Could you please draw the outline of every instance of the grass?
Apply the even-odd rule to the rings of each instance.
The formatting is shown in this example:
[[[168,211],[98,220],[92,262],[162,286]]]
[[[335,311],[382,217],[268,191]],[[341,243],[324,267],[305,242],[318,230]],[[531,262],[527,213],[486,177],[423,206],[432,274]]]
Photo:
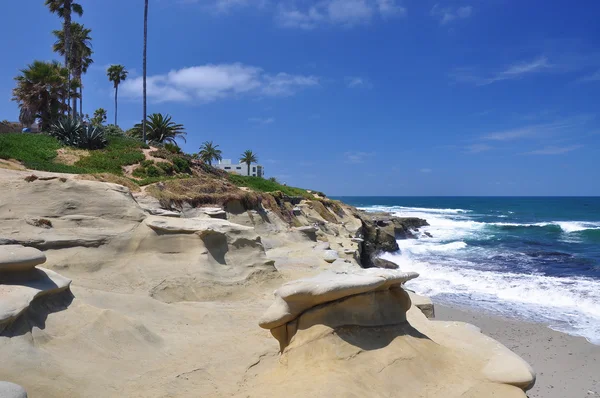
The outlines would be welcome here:
[[[56,162],[57,150],[64,147],[59,141],[52,137],[42,134],[9,133],[11,134],[0,134],[0,158],[17,160],[23,163],[27,168],[35,170],[76,174],[109,173],[122,176],[122,166],[134,164],[144,160],[144,155],[141,149],[145,147],[143,143],[126,137],[110,137],[108,146],[101,150],[89,151],[89,155],[83,157],[72,165],[63,164]]]
[[[306,190],[299,188],[291,187],[269,180],[258,177],[252,177],[230,174],[228,178],[230,182],[239,187],[246,187],[259,192],[271,193],[279,191],[288,196],[296,196],[308,198],[313,198],[313,195]]]
[[[0,158],[7,159],[13,159],[21,161],[28,169],[56,172],[81,174],[86,172],[86,170],[77,166],[73,166],[57,163],[53,163],[57,155],[57,150],[62,147],[58,140],[49,136],[38,134],[8,133],[10,134],[0,134]]]

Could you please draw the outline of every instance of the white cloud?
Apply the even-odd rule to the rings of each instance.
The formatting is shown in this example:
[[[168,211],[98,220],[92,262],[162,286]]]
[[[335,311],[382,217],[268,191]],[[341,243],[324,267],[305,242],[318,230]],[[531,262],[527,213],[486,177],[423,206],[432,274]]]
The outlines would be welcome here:
[[[293,75],[285,73],[280,73],[273,75],[266,73],[260,68],[239,63],[232,64],[210,64],[173,70],[166,74],[149,76],[147,80],[147,94],[150,99],[156,102],[197,102],[204,103],[211,102],[221,99],[248,95],[255,96],[290,96],[305,88],[319,86],[319,80],[316,76]],[[138,98],[142,96],[142,78],[138,77],[123,82],[120,88],[125,97]]]
[[[345,80],[348,88],[372,88],[372,84],[367,80],[363,78],[359,77],[346,77]]]
[[[543,148],[536,150],[528,152],[525,154],[536,155],[556,155],[568,153],[578,149],[582,147],[582,145],[572,145],[568,146],[547,146]]]
[[[375,155],[376,154],[372,152],[350,151],[343,154],[346,158],[346,163],[352,163],[356,164],[360,163],[364,163],[366,159],[371,157]]]
[[[375,15],[384,18],[395,16],[404,16],[406,13],[406,9],[398,4],[396,0],[323,0],[308,6],[303,6],[300,1],[292,1],[285,3],[281,3],[278,8],[276,19],[282,27],[290,28],[313,29],[321,25],[354,26],[369,23]]]
[[[554,67],[548,61],[547,57],[542,56],[530,61],[516,63],[509,66],[505,69],[498,72],[494,73],[487,77],[478,75],[473,68],[456,68],[450,75],[455,81],[465,83],[472,83],[481,86],[488,85],[499,81],[519,79],[526,75],[545,72],[550,70]]]
[[[424,173],[432,173],[433,170],[429,168],[423,168],[419,170],[421,171],[419,172]]]
[[[471,16],[473,12],[473,7],[469,6],[457,7],[443,7],[436,3],[431,10],[430,15],[438,19],[441,25],[444,25],[453,21],[457,19],[465,19]]]
[[[262,125],[266,125],[271,124],[275,122],[275,119],[271,117],[267,118],[253,117],[248,119],[249,122],[258,124]]]

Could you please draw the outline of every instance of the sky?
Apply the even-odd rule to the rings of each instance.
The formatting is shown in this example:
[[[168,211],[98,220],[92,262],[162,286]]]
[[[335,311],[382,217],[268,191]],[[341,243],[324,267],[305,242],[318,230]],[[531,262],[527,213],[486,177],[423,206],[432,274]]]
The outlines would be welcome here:
[[[214,141],[223,151],[223,158],[236,160],[246,148],[256,152],[267,173],[290,185],[316,189],[333,196],[541,195],[600,195],[600,33],[600,1],[497,0],[150,0],[148,52],[148,113],[167,113],[187,129],[187,142],[180,142],[185,152],[194,153],[204,141]],[[109,121],[114,119],[114,91],[104,72],[110,64],[122,64],[131,72],[119,91],[119,125],[125,130],[142,119],[141,87],[143,30],[143,0],[79,0],[84,9],[84,17],[75,19],[92,30],[95,63],[84,78],[84,112],[91,115],[96,108],[107,108]],[[52,29],[60,29],[60,20],[46,9],[43,0],[20,0],[3,4],[0,74],[0,120],[16,120],[19,114],[10,94],[18,71],[34,60],[62,59],[52,52]]]

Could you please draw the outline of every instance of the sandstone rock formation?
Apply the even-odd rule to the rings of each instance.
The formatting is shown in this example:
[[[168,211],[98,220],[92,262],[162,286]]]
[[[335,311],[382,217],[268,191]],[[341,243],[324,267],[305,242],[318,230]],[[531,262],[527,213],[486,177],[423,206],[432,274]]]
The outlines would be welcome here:
[[[68,289],[71,281],[52,271],[41,268],[36,268],[36,265],[44,263],[46,259],[45,255],[39,250],[18,245],[0,246],[0,331],[4,330],[7,326],[28,309],[33,301],[44,295],[56,294]]]
[[[414,278],[417,274],[388,270],[368,269],[349,274],[343,273],[328,273],[312,278],[287,283],[275,292],[275,301],[260,320],[260,327],[268,328],[280,344],[281,357],[277,360],[270,358],[258,364],[255,371],[245,387],[244,396],[255,397],[263,396],[318,397],[340,396],[365,397],[505,397],[525,397],[524,391],[533,385],[535,376],[529,365],[505,347],[480,333],[476,328],[466,324],[430,321],[411,304],[410,297],[402,287],[404,281]]]
[[[25,179],[31,172],[0,170],[0,254],[0,303],[9,294],[11,303],[22,303],[0,309],[8,320],[0,330],[0,379],[21,384],[32,398],[87,397],[167,397],[390,396],[399,391],[405,396],[454,397],[523,396],[521,388],[531,382],[531,372],[520,360],[469,325],[429,321],[413,304],[400,284],[415,275],[394,270],[372,269],[361,270],[360,256],[369,237],[363,234],[363,223],[349,206],[294,198],[284,204],[296,218],[284,219],[280,210],[264,208],[243,209],[238,203],[225,206],[226,220],[211,216],[222,214],[188,206],[162,208],[160,203],[139,193],[134,197],[122,185],[76,180],[71,176],[35,173],[52,179]],[[277,336],[281,345],[255,323],[272,302],[272,292],[287,280],[305,279],[279,288],[276,301],[260,322]],[[326,249],[342,256],[331,263],[323,261]],[[36,267],[46,257],[45,269]],[[64,288],[63,294],[45,294]]]

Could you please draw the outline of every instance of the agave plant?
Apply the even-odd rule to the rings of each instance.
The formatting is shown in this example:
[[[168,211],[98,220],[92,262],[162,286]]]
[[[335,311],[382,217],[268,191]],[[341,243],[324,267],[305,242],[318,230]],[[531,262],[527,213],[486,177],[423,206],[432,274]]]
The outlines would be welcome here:
[[[77,147],[90,150],[101,149],[105,147],[108,142],[103,131],[102,127],[96,126],[87,125],[81,130]]]
[[[81,121],[75,118],[66,117],[61,119],[51,126],[49,133],[52,136],[56,138],[65,145],[91,150],[104,148],[107,144],[107,141],[104,132],[100,127],[81,124]]]
[[[85,126],[78,119],[69,117],[65,117],[60,119],[56,123],[52,124],[49,130],[49,135],[57,139],[65,145],[77,147],[81,133]]]

